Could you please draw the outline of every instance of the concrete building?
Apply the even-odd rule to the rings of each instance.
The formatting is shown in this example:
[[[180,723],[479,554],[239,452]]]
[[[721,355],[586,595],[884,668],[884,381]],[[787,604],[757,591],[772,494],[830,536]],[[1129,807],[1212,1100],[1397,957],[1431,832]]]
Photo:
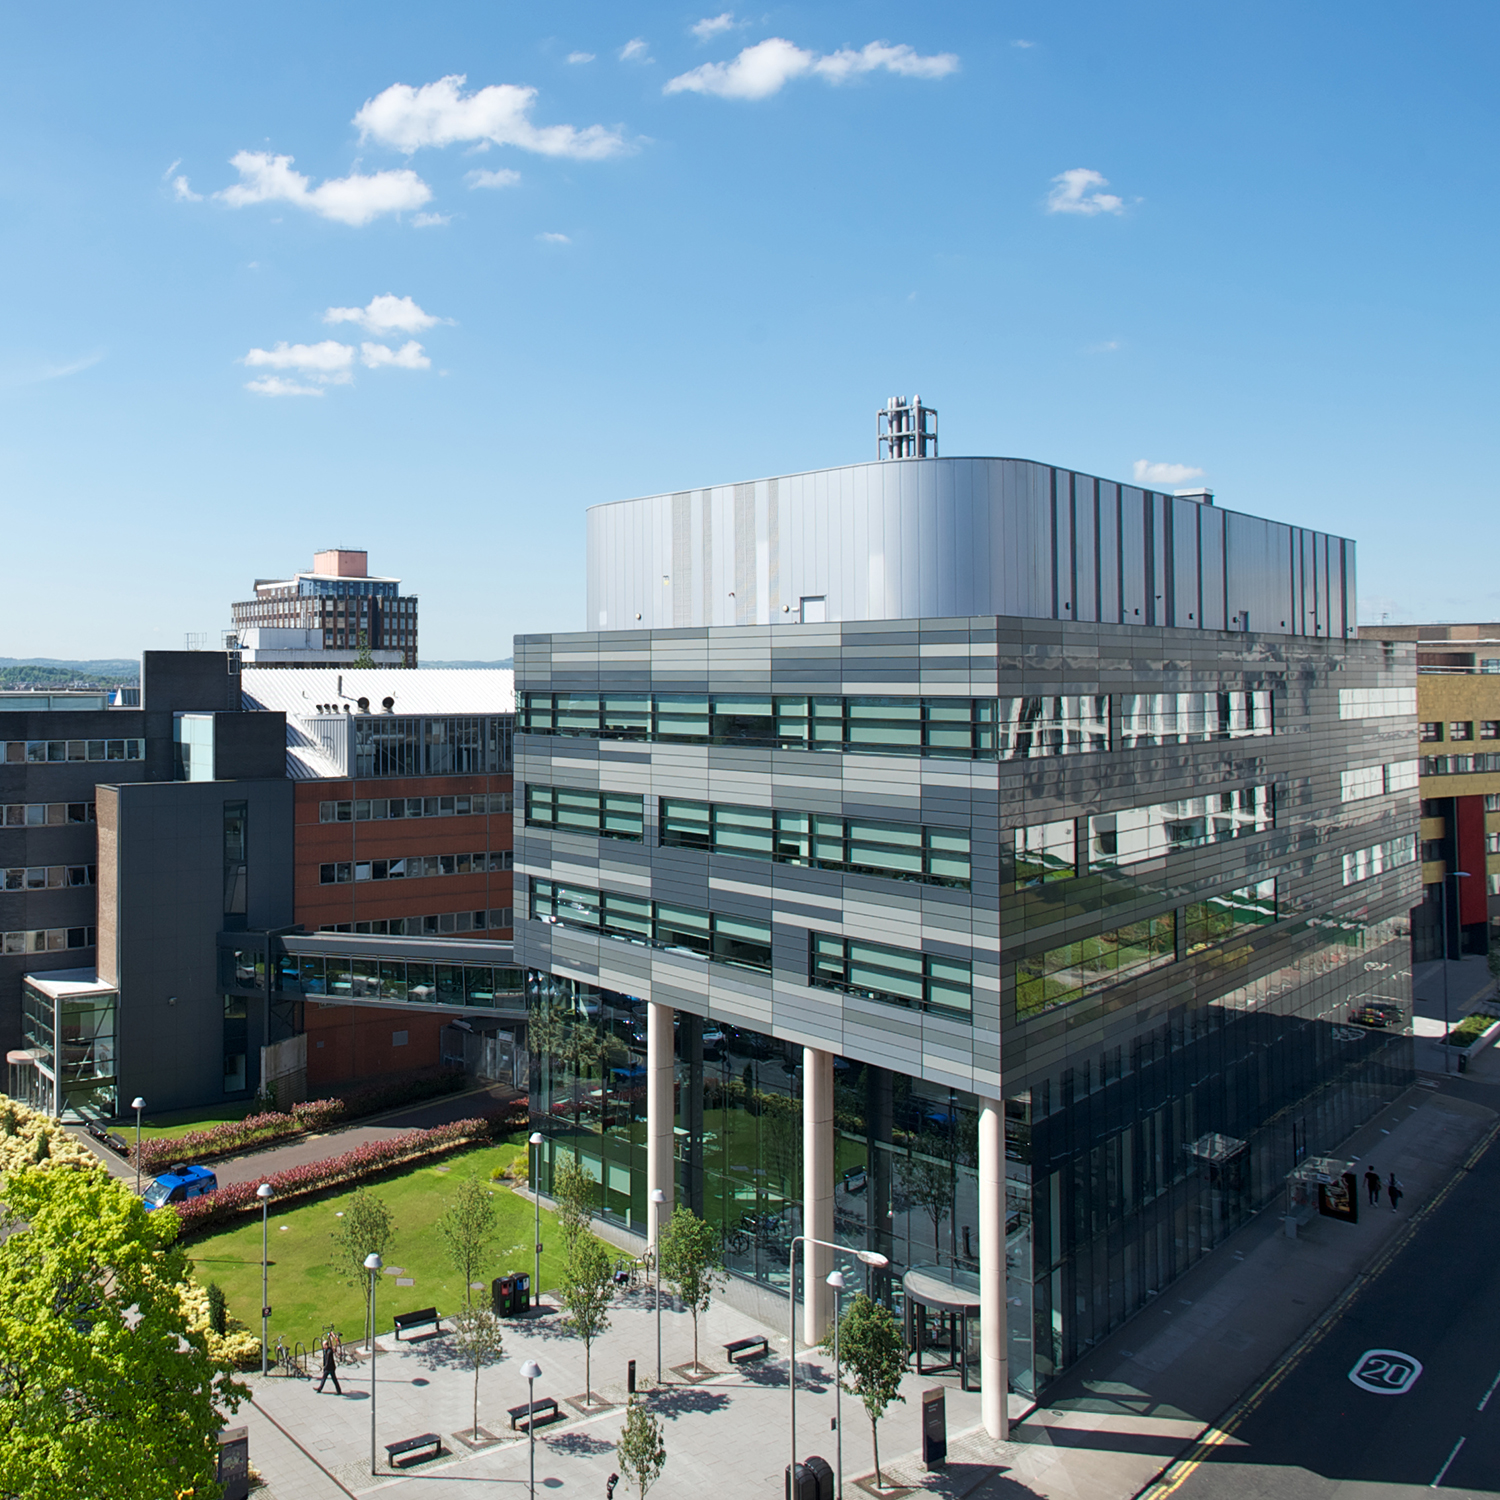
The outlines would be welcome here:
[[[1356,641],[1352,542],[1035,462],[929,455],[603,504],[588,512],[588,633],[517,638],[516,956],[527,975],[542,1183],[565,1151],[597,1178],[604,1215],[645,1237],[678,1200],[715,1222],[736,1274],[785,1296],[790,1257],[800,1266],[805,1338],[822,1335],[833,1252],[795,1240],[805,1235],[887,1258],[871,1278],[940,1365],[981,1388],[987,1428],[1004,1431],[1007,1389],[1027,1400],[1259,1208],[1277,1199],[1297,1162],[1334,1146],[1410,1081],[1408,912],[1417,889],[1413,648]],[[1346,1024],[1371,999],[1399,1019],[1387,1030]],[[1374,768],[1379,790],[1351,796],[1344,768]],[[865,1268],[839,1252],[855,1286]]]
[[[225,644],[239,651],[245,666],[316,668],[354,666],[363,656],[379,666],[417,666],[418,601],[415,595],[401,595],[400,579],[369,575],[367,552],[333,548],[315,554],[312,570],[281,580],[255,580],[255,598],[231,604],[233,629]]]
[[[1420,753],[1422,903],[1412,912],[1414,961],[1487,955],[1500,917],[1500,623],[1467,623],[1363,627],[1361,637],[1409,643],[1416,649],[1418,738]]]

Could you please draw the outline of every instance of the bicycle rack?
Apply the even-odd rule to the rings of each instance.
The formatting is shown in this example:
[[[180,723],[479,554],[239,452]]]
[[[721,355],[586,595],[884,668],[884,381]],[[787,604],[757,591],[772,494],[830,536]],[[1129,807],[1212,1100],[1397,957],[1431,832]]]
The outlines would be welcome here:
[[[307,1366],[308,1352],[304,1345],[298,1340],[294,1345],[291,1357],[292,1363],[296,1366],[297,1372],[302,1378],[308,1378]]]

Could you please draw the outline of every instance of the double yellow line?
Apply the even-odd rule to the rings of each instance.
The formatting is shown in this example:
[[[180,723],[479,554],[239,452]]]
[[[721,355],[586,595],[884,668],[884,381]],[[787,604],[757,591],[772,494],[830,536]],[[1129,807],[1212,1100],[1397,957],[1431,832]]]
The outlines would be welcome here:
[[[1173,1461],[1155,1480],[1138,1493],[1134,1500],[1167,1500],[1225,1443],[1331,1330],[1364,1288],[1378,1278],[1404,1249],[1430,1215],[1434,1214],[1500,1135],[1500,1119],[1496,1120],[1439,1192],[1396,1235],[1365,1272],[1358,1274],[1327,1311],[1307,1330],[1266,1377],[1201,1436],[1187,1454]]]

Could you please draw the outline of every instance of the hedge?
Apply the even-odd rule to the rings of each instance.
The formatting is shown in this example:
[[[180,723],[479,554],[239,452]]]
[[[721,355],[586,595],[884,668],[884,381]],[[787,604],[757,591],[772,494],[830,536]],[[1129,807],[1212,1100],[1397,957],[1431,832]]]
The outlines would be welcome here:
[[[270,1174],[266,1179],[275,1191],[274,1203],[351,1182],[398,1165],[403,1165],[491,1139],[492,1127],[488,1120],[471,1118],[423,1130],[413,1130],[385,1140],[369,1143],[336,1156]],[[200,1230],[258,1208],[258,1179],[219,1188],[216,1193],[171,1206],[179,1216],[184,1233]]]
[[[362,1116],[458,1091],[466,1077],[461,1070],[451,1070],[437,1077],[375,1086],[344,1095],[294,1104],[289,1113],[270,1111],[171,1138],[143,1140],[140,1147],[141,1170],[155,1175],[176,1162],[200,1162],[328,1129]]]

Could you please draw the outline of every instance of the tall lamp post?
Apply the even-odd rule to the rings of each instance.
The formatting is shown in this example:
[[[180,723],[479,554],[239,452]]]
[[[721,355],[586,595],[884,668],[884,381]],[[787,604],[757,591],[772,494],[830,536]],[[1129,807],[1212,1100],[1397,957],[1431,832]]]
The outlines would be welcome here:
[[[138,1096],[133,1099],[132,1104],[136,1117],[135,1159],[136,1173],[136,1192],[139,1198],[141,1191],[141,1165],[140,1158],[141,1136],[141,1113],[145,1106],[145,1101],[143,1097]]]
[[[841,1303],[840,1295],[845,1285],[845,1280],[841,1271],[835,1270],[826,1277],[826,1283],[834,1292],[834,1337],[835,1383],[836,1481],[835,1500],[842,1500],[842,1435],[841,1412],[841,1371],[839,1349]]]
[[[530,1185],[532,1190],[535,1210],[534,1265],[532,1305],[540,1307],[540,1255],[542,1247],[540,1235],[540,1207],[538,1166],[540,1157],[539,1149],[545,1140],[540,1132],[533,1132],[528,1139],[531,1150]]]
[[[655,1303],[657,1355],[657,1387],[663,1385],[662,1360],[661,1304],[661,1265],[660,1242],[661,1232],[660,1217],[665,1198],[664,1190],[658,1188],[651,1191],[654,1232],[652,1245],[655,1277]]]
[[[268,1373],[268,1321],[270,1314],[268,1299],[268,1205],[274,1194],[274,1188],[268,1183],[262,1182],[257,1189],[256,1195],[262,1203],[263,1217],[262,1294],[262,1349],[261,1372],[263,1377]]]
[[[790,1415],[791,1469],[794,1487],[797,1462],[795,1432],[796,1428],[795,1405],[796,1381],[796,1318],[795,1273],[796,1251],[799,1243],[828,1248],[852,1255],[868,1266],[882,1267],[889,1264],[888,1256],[876,1251],[851,1247],[805,1235],[793,1236],[789,1249],[788,1276],[789,1317],[789,1381]]]
[[[543,1373],[535,1360],[528,1360],[523,1364],[521,1372],[528,1382],[528,1425],[529,1455],[529,1490],[530,1500],[535,1500],[535,1450],[534,1427],[534,1382]]]
[[[369,1274],[369,1318],[372,1337],[370,1346],[371,1362],[371,1441],[371,1476],[378,1474],[376,1460],[376,1363],[377,1346],[374,1340],[376,1277],[382,1266],[382,1257],[377,1253],[373,1252],[365,1258],[364,1266]]]
[[[1444,1018],[1445,1027],[1444,1040],[1444,1068],[1445,1074],[1451,1071],[1449,1066],[1451,1050],[1446,1042],[1450,1024],[1449,981],[1449,948],[1448,879],[1470,878],[1470,872],[1452,871],[1445,874],[1442,884],[1442,947]],[[1455,884],[1454,892],[1455,916],[1458,916],[1458,889]]]

